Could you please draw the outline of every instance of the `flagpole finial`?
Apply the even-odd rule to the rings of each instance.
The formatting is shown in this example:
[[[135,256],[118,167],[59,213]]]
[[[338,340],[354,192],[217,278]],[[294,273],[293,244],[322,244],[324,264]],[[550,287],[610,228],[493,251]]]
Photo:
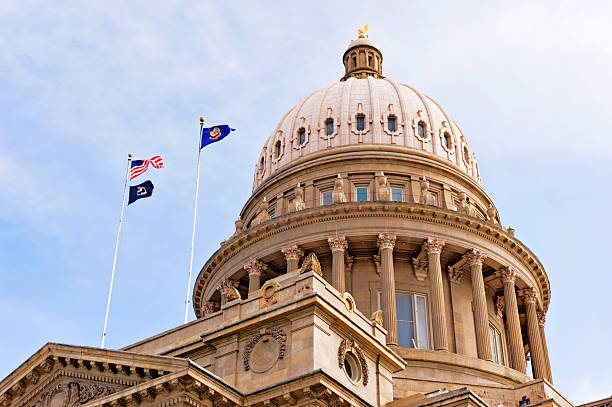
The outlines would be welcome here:
[[[132,154],[130,152],[128,155],[128,158],[132,158]]]
[[[200,117],[199,121],[200,119],[200,123],[204,123],[205,119],[204,117]]]

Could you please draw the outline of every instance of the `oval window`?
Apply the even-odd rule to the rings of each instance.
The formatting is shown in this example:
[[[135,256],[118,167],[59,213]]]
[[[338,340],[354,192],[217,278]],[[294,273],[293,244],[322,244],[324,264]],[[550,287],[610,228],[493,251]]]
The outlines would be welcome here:
[[[346,352],[344,359],[344,370],[347,375],[351,381],[355,382],[359,382],[361,379],[361,373],[360,364],[356,356],[351,352]]]

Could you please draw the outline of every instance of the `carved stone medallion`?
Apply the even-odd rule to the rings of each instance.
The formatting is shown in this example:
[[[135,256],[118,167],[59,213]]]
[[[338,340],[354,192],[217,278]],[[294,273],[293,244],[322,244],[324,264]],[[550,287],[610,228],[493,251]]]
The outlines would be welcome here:
[[[99,398],[115,393],[115,388],[93,384],[88,384],[72,381],[67,383],[60,383],[53,387],[43,394],[33,407],[75,407],[85,403],[91,400]]]
[[[273,367],[277,361],[284,358],[287,336],[283,330],[276,328],[269,328],[257,335],[256,335],[249,340],[245,346],[243,363],[246,371],[251,370],[256,373],[262,373],[267,371]]]
[[[338,365],[340,369],[344,368],[345,359],[347,352],[351,352],[357,357],[361,371],[361,379],[364,386],[367,386],[369,379],[368,372],[368,368],[364,353],[355,342],[354,340],[350,339],[342,339],[338,351]]]

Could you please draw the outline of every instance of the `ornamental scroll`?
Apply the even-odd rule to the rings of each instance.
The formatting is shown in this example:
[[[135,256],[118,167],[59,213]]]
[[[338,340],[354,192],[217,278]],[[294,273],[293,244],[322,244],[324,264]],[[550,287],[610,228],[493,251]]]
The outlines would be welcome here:
[[[64,398],[60,406],[67,407],[75,407],[84,404],[93,399],[100,398],[115,393],[115,388],[93,384],[85,384],[74,381],[58,384],[46,392],[41,397],[32,407],[49,407],[57,396]]]
[[[367,386],[369,379],[368,372],[368,368],[365,357],[362,350],[358,347],[354,340],[350,339],[343,339],[340,344],[338,351],[338,364],[341,370],[344,368],[344,362],[346,353],[350,351],[355,354],[359,362],[360,367],[362,375],[363,385]]]

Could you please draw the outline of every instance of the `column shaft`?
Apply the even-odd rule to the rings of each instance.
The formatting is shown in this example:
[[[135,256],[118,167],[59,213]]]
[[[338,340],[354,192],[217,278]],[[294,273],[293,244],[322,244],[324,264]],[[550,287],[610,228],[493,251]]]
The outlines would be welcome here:
[[[287,268],[286,273],[290,273],[298,270],[299,266],[299,258],[303,256],[303,251],[299,248],[297,244],[281,248],[281,251],[285,256],[287,264]]]
[[[547,372],[545,359],[542,347],[542,341],[540,337],[540,332],[537,315],[535,299],[536,295],[534,289],[530,288],[522,290],[527,312],[527,322],[529,342],[533,374],[533,378],[547,378]]]
[[[249,295],[258,291],[259,291],[260,287],[260,273],[257,273],[253,272],[249,274]]]
[[[489,323],[484,282],[482,272],[482,262],[486,256],[482,253],[475,250],[472,250],[465,255],[471,267],[472,292],[473,310],[478,358],[485,360],[492,360],[491,346],[489,332]]]
[[[506,267],[497,271],[497,275],[502,279],[504,290],[504,303],[506,315],[506,327],[508,331],[508,335],[510,359],[512,368],[522,373],[526,373],[526,364],[524,351],[522,337],[515,287],[515,279],[518,274],[515,270]]]
[[[249,278],[249,286],[248,295],[250,296],[254,294],[259,291],[260,287],[260,277],[262,272],[267,269],[266,264],[256,259],[251,259],[243,268],[247,271]]]
[[[346,291],[345,276],[345,251],[348,247],[348,244],[344,236],[335,235],[328,238],[328,242],[332,253],[332,286],[337,289],[340,293],[344,293]]]
[[[553,383],[552,374],[551,370],[549,357],[547,348],[547,344],[545,334],[544,324],[540,323],[540,335],[545,359],[547,374],[547,379],[551,384]]]
[[[387,332],[386,341],[388,345],[398,345],[396,308],[395,285],[395,281],[393,259],[393,249],[396,239],[395,235],[385,234],[378,235],[378,244],[381,254],[382,301],[383,317],[383,325]]]
[[[444,296],[442,274],[440,260],[440,253],[445,242],[437,239],[428,239],[424,244],[423,248],[427,251],[428,255],[429,268],[430,304],[432,315],[432,320],[434,347],[435,350],[448,350],[448,345]]]
[[[296,258],[287,258],[287,268],[286,272],[289,273],[298,270],[298,259]]]

